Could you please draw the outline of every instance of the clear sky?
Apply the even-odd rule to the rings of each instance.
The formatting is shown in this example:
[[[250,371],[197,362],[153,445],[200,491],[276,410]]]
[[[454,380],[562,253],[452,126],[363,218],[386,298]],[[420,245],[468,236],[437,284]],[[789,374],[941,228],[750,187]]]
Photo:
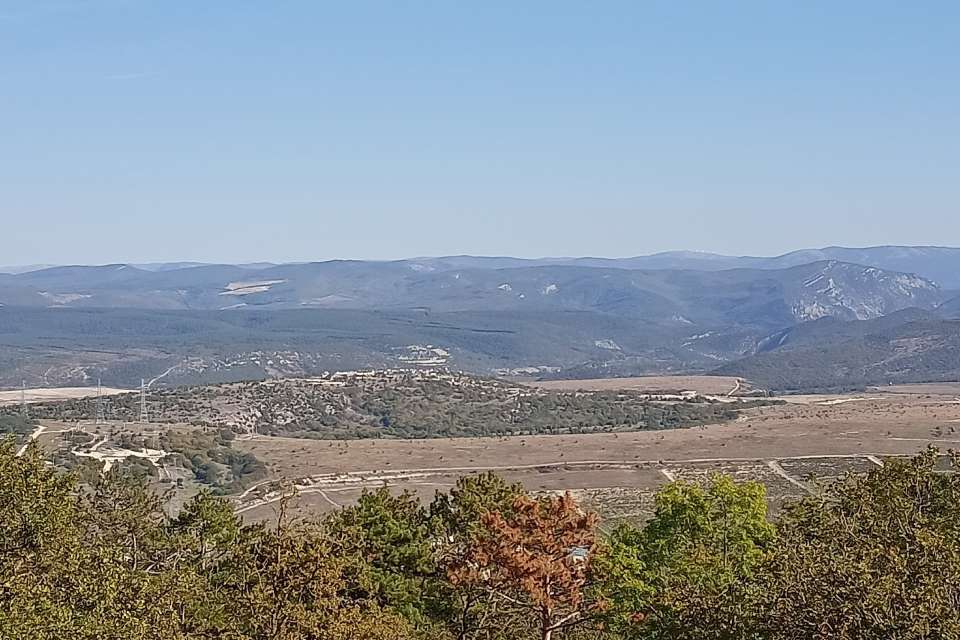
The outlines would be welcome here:
[[[960,3],[884,1],[628,2],[217,0],[0,0],[0,264],[183,260],[228,261],[382,258],[453,253],[626,256],[676,248],[764,255],[826,244],[960,244]]]

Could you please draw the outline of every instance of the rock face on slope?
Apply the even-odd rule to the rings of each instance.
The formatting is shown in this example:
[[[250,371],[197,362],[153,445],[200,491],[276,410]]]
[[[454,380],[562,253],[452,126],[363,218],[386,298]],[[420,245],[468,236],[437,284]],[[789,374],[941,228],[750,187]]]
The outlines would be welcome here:
[[[832,261],[825,263],[816,263],[813,272],[793,294],[792,312],[798,321],[815,320],[824,317],[862,320],[873,319],[904,308],[913,307],[928,309],[934,307],[942,298],[942,293],[934,283],[915,275],[888,271],[846,263]]]

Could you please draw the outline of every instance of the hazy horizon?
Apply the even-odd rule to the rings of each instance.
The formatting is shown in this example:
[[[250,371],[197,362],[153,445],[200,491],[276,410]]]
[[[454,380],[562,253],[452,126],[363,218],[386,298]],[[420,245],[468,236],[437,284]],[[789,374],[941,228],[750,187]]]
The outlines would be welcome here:
[[[441,254],[375,259],[353,258],[340,258],[293,260],[288,261],[272,259],[221,261],[187,260],[172,260],[154,261],[132,260],[109,262],[67,263],[28,263],[0,265],[0,274],[5,269],[31,270],[55,267],[76,266],[103,266],[116,265],[153,266],[182,264],[189,265],[237,265],[241,266],[302,264],[335,261],[379,262],[424,260],[465,257],[487,259],[554,260],[587,259],[610,260],[619,260],[675,254],[679,255],[684,254],[701,255],[722,258],[775,258],[801,252],[833,249],[856,250],[865,250],[889,248],[960,250],[959,246],[939,245],[887,245],[853,246],[827,245],[820,247],[804,247],[776,254],[727,254],[685,249],[676,249],[646,254],[639,254],[627,256],[579,255],[552,255],[540,256],[473,254]]]

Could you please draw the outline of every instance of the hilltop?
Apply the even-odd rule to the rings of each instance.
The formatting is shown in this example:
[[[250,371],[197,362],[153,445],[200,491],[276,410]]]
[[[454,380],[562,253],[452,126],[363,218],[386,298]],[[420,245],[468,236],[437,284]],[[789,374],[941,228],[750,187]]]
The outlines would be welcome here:
[[[728,421],[736,417],[740,409],[761,405],[769,401],[726,398],[722,401],[701,396],[665,396],[621,390],[580,392],[551,391],[497,380],[452,373],[396,370],[329,374],[318,378],[274,380],[158,390],[147,394],[150,421],[192,424],[224,428],[243,435],[274,435],[328,439],[373,438],[418,438],[599,432],[668,429]],[[92,420],[96,415],[96,398],[84,398],[30,406],[31,417],[64,421]],[[132,422],[139,420],[140,394],[124,394],[104,399],[105,413],[111,421]]]

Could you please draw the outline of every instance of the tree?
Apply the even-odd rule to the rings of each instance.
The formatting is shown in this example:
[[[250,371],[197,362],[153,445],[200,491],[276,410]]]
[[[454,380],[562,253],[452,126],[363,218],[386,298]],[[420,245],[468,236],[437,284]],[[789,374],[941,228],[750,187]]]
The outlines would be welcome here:
[[[104,639],[183,638],[176,604],[190,598],[181,575],[170,567],[156,499],[137,485],[110,474],[91,490],[80,491],[73,477],[45,464],[36,447],[31,446],[18,458],[6,444],[0,450],[0,530],[0,637]]]
[[[764,630],[767,638],[788,640],[822,639],[853,640],[960,638],[960,478],[955,473],[960,461],[955,453],[946,458],[952,470],[945,474],[937,451],[932,449],[910,460],[886,459],[884,467],[863,476],[848,476],[818,496],[806,498],[793,505],[780,519],[780,543],[771,560],[764,586],[769,596],[765,609]]]
[[[460,477],[453,488],[447,493],[438,492],[429,509],[434,534],[437,538],[437,551],[441,579],[453,568],[460,566],[479,540],[490,533],[485,527],[485,517],[491,513],[498,512],[506,518],[512,518],[516,499],[526,495],[521,485],[508,483],[492,472]],[[432,598],[431,615],[438,619],[448,621],[448,626],[458,640],[479,639],[487,640],[514,637],[514,630],[523,624],[503,624],[503,613],[496,598],[480,584],[468,581],[455,584],[443,579],[437,581],[437,588]],[[494,625],[490,622],[498,618],[502,624]]]
[[[354,561],[345,571],[355,597],[374,601],[380,606],[400,612],[413,622],[424,623],[425,595],[436,572],[433,538],[430,531],[428,515],[415,496],[407,492],[395,496],[385,487],[373,492],[364,492],[356,505],[344,508],[330,515],[322,524],[331,543],[331,553]]]
[[[412,638],[414,633],[410,625],[399,615],[382,610],[375,602],[354,599],[349,591],[345,571],[350,561],[336,555],[321,529],[304,524],[292,524],[282,519],[274,529],[260,525],[246,527],[229,555],[224,557],[212,573],[214,593],[227,604],[226,615],[219,619],[215,627],[203,629],[199,637],[236,638],[260,638],[274,640],[388,640]]]
[[[275,528],[258,525],[242,526],[228,502],[205,493],[197,496],[172,520],[162,511],[158,497],[139,481],[112,472],[96,480],[93,487],[78,487],[72,474],[65,474],[46,464],[35,447],[29,447],[21,458],[14,455],[11,441],[0,445],[0,638],[106,640],[196,640],[214,638],[229,640],[409,640],[416,632],[404,618],[350,592],[347,571],[362,563],[362,559],[337,555],[322,526],[280,520]]]
[[[483,515],[483,529],[460,562],[448,567],[448,578],[452,584],[479,587],[498,600],[507,614],[531,616],[542,640],[550,640],[555,633],[583,624],[598,607],[599,603],[588,598],[591,562],[597,546],[597,515],[592,513],[582,513],[570,494],[561,497],[536,499],[525,496],[516,497],[508,516],[496,511]]]
[[[608,553],[599,561],[605,580],[604,590],[611,603],[607,618],[609,625],[621,634],[639,638],[690,639],[708,638],[729,639],[749,637],[751,605],[755,600],[756,573],[775,539],[775,527],[768,521],[764,486],[754,482],[738,483],[725,476],[717,476],[705,487],[683,482],[673,482],[657,493],[655,515],[641,530],[628,525],[617,528],[610,537]]]

